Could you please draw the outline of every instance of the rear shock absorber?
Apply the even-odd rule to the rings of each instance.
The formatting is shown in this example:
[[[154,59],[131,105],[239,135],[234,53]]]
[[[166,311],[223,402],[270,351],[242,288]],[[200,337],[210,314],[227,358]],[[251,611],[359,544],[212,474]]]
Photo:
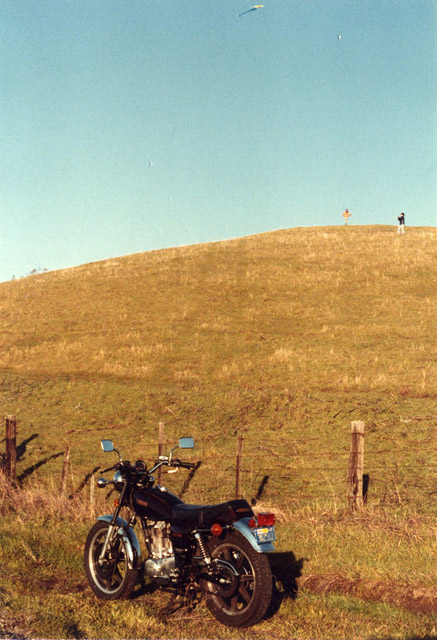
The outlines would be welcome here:
[[[201,535],[197,530],[194,534],[194,538],[195,538],[198,544],[201,553],[205,562],[205,563],[208,567],[210,566],[212,561],[211,558],[210,552]]]

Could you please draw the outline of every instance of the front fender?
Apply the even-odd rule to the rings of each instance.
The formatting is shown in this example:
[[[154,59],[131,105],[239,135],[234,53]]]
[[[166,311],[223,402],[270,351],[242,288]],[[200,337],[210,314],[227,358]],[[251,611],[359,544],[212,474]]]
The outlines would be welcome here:
[[[247,517],[239,520],[233,523],[233,527],[241,533],[248,541],[251,545],[257,552],[262,553],[270,552],[274,551],[274,546],[272,542],[262,543],[263,544],[258,543],[251,529],[248,524],[251,518]]]
[[[139,542],[135,532],[133,528],[129,526],[128,522],[124,519],[118,516],[116,523],[119,528],[117,533],[120,535],[124,542],[127,554],[128,565],[130,569],[139,569],[141,565],[141,550]],[[111,522],[113,517],[112,515],[105,515],[97,518],[100,521]]]

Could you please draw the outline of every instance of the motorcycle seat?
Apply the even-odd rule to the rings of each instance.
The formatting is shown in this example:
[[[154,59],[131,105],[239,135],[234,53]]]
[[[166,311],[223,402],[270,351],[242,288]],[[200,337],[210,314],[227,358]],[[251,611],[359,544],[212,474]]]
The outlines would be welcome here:
[[[243,517],[249,517],[253,515],[253,512],[246,500],[232,500],[220,504],[203,506],[182,503],[173,506],[172,512],[173,518],[173,524],[181,526],[187,526],[191,528],[210,528],[214,523],[229,524]]]

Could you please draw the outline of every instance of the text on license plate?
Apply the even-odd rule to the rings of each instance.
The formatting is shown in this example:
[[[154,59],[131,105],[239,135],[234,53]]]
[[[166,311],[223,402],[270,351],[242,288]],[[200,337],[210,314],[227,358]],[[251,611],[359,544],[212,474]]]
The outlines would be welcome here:
[[[272,527],[267,527],[255,529],[253,531],[256,539],[259,544],[276,541],[275,530],[275,526],[270,526]]]

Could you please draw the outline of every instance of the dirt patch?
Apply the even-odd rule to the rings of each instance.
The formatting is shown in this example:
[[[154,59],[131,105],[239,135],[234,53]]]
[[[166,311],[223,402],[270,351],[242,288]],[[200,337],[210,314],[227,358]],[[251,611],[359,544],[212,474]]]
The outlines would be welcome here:
[[[387,582],[361,578],[350,578],[337,574],[320,575],[312,574],[306,576],[302,576],[297,579],[298,587],[314,593],[335,593],[346,594],[369,600],[390,603],[416,613],[422,613],[433,614],[437,613],[437,588],[420,587],[412,585],[406,585],[394,582]]]
[[[67,576],[58,575],[54,575],[49,577],[43,577],[38,580],[38,590],[41,592],[51,592],[55,591],[60,594],[66,595],[85,591],[88,586],[87,582],[81,581],[76,581],[72,582]]]

